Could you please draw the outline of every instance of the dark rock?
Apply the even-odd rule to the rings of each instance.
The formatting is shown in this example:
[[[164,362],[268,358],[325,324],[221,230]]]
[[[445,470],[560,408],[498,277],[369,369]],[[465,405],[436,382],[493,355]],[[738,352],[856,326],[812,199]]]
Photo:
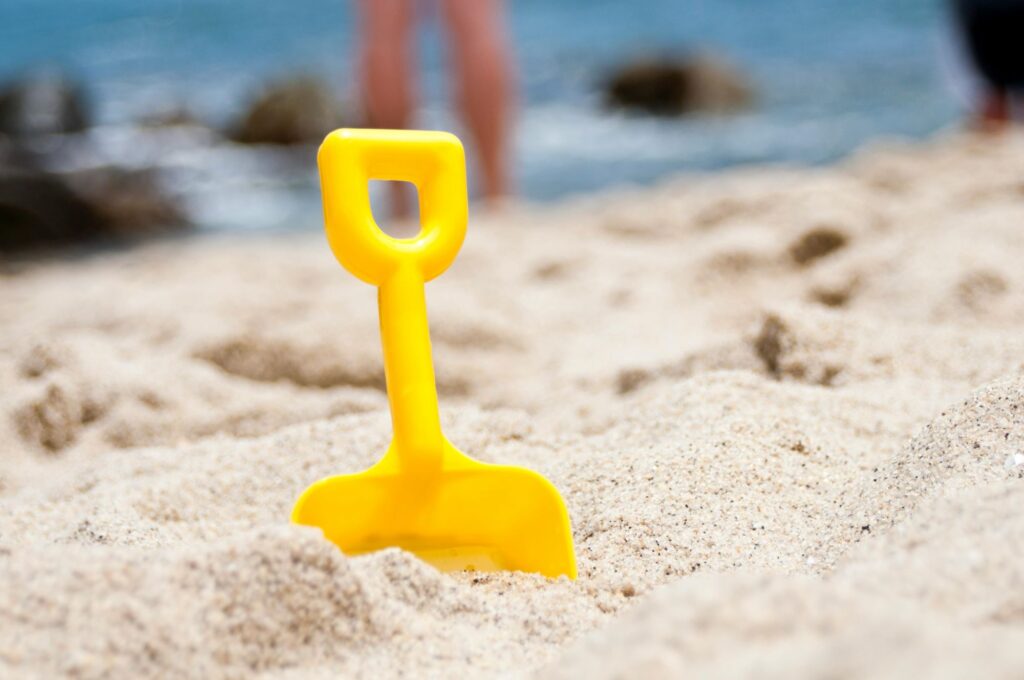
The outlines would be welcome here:
[[[76,172],[66,176],[67,183],[76,193],[90,204],[100,219],[104,234],[119,237],[132,237],[174,230],[187,225],[188,221],[178,201],[167,195],[161,185],[157,171],[150,169],[127,169],[115,167],[103,167]]]
[[[58,73],[42,72],[29,75],[0,86],[0,132],[15,138],[79,132],[85,129],[89,123],[85,98],[81,88],[65,76]]]
[[[42,161],[40,155],[22,144],[0,134],[0,171],[7,169],[36,169],[41,167]]]
[[[251,104],[236,124],[230,136],[237,142],[252,144],[268,144],[287,145],[319,143],[327,133],[344,125],[345,116],[342,108],[329,87],[318,79],[306,75],[270,84]]]
[[[59,177],[41,171],[25,170],[0,170],[0,251],[10,252],[42,246],[92,240],[102,233],[102,222],[92,206],[81,198]]]
[[[731,66],[713,55],[700,54],[688,57],[668,57],[638,60],[619,68],[608,78],[605,88],[605,101],[609,107],[636,110],[656,115],[675,116],[697,113],[726,113],[748,108],[753,102],[753,89],[745,77]]]
[[[163,192],[153,171],[112,168],[99,168],[63,175],[30,168],[0,167],[0,252],[12,252],[105,240],[110,241],[139,237],[188,226],[188,221],[176,203]]]

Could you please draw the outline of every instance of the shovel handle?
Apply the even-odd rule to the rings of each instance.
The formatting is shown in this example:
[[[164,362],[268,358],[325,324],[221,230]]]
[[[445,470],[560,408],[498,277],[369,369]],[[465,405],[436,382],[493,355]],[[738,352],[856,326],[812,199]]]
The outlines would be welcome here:
[[[468,214],[464,152],[457,137],[444,132],[343,129],[330,133],[318,151],[327,238],[338,261],[357,278],[378,287],[380,323],[388,395],[394,431],[393,450],[401,467],[423,472],[441,466],[445,442],[441,431],[423,284],[441,274],[453,261],[464,239]],[[376,225],[370,206],[368,184],[371,179],[408,181],[416,185],[419,194],[421,229],[416,237],[401,240],[388,236]]]
[[[458,139],[450,133],[430,131],[340,129],[329,134],[318,151],[327,237],[335,256],[346,269],[365,282],[381,287],[399,267],[412,265],[418,270],[423,281],[429,281],[442,273],[452,263],[464,240],[468,215],[464,150]],[[418,188],[421,232],[412,238],[396,239],[385,234],[377,225],[371,211],[368,187],[370,180],[394,180],[411,182]]]

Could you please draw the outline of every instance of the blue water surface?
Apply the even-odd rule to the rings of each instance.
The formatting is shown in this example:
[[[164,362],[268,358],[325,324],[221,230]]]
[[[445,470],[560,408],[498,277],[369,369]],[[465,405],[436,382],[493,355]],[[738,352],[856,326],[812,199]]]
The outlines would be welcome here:
[[[955,121],[960,112],[939,67],[948,37],[945,3],[934,0],[510,0],[507,9],[518,57],[524,107],[516,135],[517,176],[522,192],[533,199],[546,199],[623,182],[645,183],[674,170],[714,169],[750,162],[825,163],[880,135],[921,138]],[[231,118],[248,95],[269,77],[305,70],[324,74],[352,99],[358,92],[352,77],[356,37],[353,5],[345,0],[1,0],[0,5],[0,77],[46,63],[66,67],[89,84],[101,121],[115,123],[182,102],[219,125]],[[720,52],[752,77],[760,97],[754,111],[729,118],[668,121],[605,112],[600,105],[599,84],[610,66],[637,54],[702,48]],[[424,77],[421,124],[461,132],[448,104],[443,32],[434,19],[434,3],[423,1],[420,53]]]

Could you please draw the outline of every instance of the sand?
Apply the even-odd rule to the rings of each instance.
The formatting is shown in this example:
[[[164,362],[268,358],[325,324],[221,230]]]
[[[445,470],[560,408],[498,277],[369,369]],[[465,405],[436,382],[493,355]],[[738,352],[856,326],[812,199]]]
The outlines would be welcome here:
[[[445,432],[458,447],[482,460],[528,466],[545,474],[564,493],[572,518],[581,577],[576,582],[515,573],[442,574],[398,549],[349,559],[311,529],[289,526],[287,513],[299,492],[318,477],[363,469],[383,453],[390,430],[378,342],[374,291],[339,268],[316,230],[291,235],[209,236],[81,257],[6,264],[0,274],[0,676],[35,678],[635,677],[1024,678],[1024,282],[1024,135],[992,139],[957,134],[919,145],[879,144],[830,169],[764,168],[674,178],[652,188],[609,192],[552,206],[511,206],[499,213],[474,213],[466,245],[454,267],[427,289]]]

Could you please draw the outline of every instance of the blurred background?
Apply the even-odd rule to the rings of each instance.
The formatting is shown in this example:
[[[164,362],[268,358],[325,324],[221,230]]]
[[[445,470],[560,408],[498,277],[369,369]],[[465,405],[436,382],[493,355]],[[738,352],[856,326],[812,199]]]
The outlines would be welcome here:
[[[513,184],[526,199],[544,201],[624,183],[645,184],[674,171],[715,169],[761,162],[820,163],[832,161],[877,136],[924,137],[957,121],[972,85],[962,64],[947,4],[938,0],[637,0],[630,2],[590,0],[512,0],[505,8],[519,83],[519,106],[511,148]],[[136,199],[151,190],[158,205],[115,206],[115,218],[128,226],[152,213],[166,222],[188,222],[203,230],[319,228],[319,196],[309,143],[335,124],[360,124],[356,6],[345,0],[306,0],[302,2],[205,0],[4,0],[0,5],[0,76],[10,109],[13,91],[30,79],[59,85],[80,100],[80,120],[72,120],[73,138],[27,140],[8,119],[6,162],[71,176],[73,193],[113,193],[126,182],[137,182]],[[417,3],[420,86],[415,125],[464,133],[451,102],[444,31],[432,1]],[[666,113],[655,104],[620,101],[622,91],[630,96],[629,78],[659,77],[658,68],[695,68],[726,82],[705,100]],[[314,119],[288,123],[289,106],[296,117]],[[259,120],[261,102],[272,121]],[[299,103],[266,101],[276,95]],[[469,154],[471,180],[476,159]]]

